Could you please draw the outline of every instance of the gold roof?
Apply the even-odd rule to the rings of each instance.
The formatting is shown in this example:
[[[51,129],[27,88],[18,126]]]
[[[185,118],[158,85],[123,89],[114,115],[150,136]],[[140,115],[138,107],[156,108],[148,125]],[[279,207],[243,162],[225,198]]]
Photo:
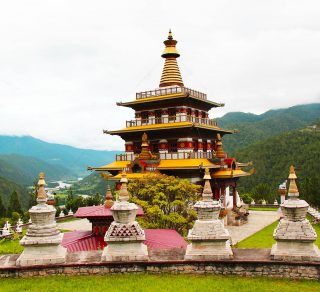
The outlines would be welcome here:
[[[140,179],[144,177],[144,176],[150,174],[148,173],[127,173],[126,176],[128,180],[133,179]],[[120,180],[122,178],[122,174],[120,173],[116,175],[111,178],[111,180]]]
[[[240,169],[234,169],[236,170],[228,169],[221,169],[223,170],[219,170],[213,173],[212,177],[215,178],[230,178],[246,176],[250,175],[250,173],[248,172],[246,172]]]
[[[166,59],[165,62],[161,78],[159,87],[173,86],[176,85],[180,86],[184,86],[176,58],[177,58],[181,55],[177,52],[176,47],[177,41],[173,39],[172,35],[171,30],[169,32],[168,39],[164,41],[164,43],[166,47],[162,55],[162,57]]]
[[[196,127],[198,128],[207,129],[211,130],[212,129],[222,133],[234,133],[234,130],[228,130],[217,127],[217,126],[202,124],[190,122],[176,122],[172,123],[154,124],[138,126],[127,127],[119,130],[111,131],[104,130],[104,133],[109,134],[116,134],[129,132],[142,131],[148,131],[173,128],[171,129],[180,128]]]
[[[157,167],[159,170],[170,169],[198,169],[201,167],[219,168],[221,166],[215,164],[211,162],[207,159],[169,159],[167,160],[161,160],[159,166]]]
[[[87,168],[90,170],[104,171],[111,170],[122,170],[124,168],[128,167],[128,165],[132,162],[130,161],[115,161],[111,163],[106,165],[94,168],[93,167]]]

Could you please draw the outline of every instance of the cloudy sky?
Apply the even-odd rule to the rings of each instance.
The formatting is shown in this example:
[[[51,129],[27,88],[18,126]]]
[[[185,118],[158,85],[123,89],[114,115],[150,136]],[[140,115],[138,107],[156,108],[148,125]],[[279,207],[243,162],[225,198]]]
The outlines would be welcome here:
[[[185,86],[207,93],[211,100],[226,103],[225,108],[209,112],[212,118],[234,111],[260,113],[272,109],[320,101],[320,1],[271,0],[169,1],[104,1],[59,0],[19,1],[11,0],[0,2],[0,134],[15,135],[30,135],[47,141],[94,149],[123,149],[123,141],[119,138],[102,134],[102,129],[114,130],[124,127],[126,119],[133,119],[133,110],[117,107],[115,102],[133,100],[136,92],[153,89],[158,86],[163,64],[161,56],[163,48],[162,42],[167,36],[168,29],[172,28],[174,37],[179,41],[177,46],[181,55],[179,64]]]

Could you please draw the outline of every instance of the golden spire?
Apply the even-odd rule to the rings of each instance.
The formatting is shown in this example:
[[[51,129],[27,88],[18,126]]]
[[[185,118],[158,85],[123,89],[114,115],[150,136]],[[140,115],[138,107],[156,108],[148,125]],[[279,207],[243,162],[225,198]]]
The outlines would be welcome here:
[[[289,183],[289,187],[288,196],[291,197],[297,197],[299,196],[299,192],[296,183],[297,175],[296,177],[295,169],[293,165],[291,165],[290,168],[290,172],[289,177],[288,177],[290,182]]]
[[[222,139],[220,133],[218,133],[217,135],[217,139],[216,146],[217,144],[216,152],[215,154],[217,158],[225,158],[225,154],[223,150],[222,143]]]
[[[104,205],[106,208],[110,208],[112,207],[114,203],[112,199],[113,199],[113,198],[112,194],[111,189],[109,184],[107,187],[106,197],[106,201],[105,199]]]
[[[121,181],[120,179],[121,187],[119,194],[119,200],[122,202],[127,202],[129,200],[129,196],[127,188],[128,179],[127,178],[126,173],[124,170],[122,173]]]
[[[45,204],[47,200],[47,195],[45,189],[45,184],[46,184],[44,179],[45,177],[43,172],[40,172],[39,177],[38,185],[37,196],[37,202],[40,204]]]
[[[184,86],[176,58],[178,58],[180,55],[176,49],[176,47],[177,41],[173,39],[171,29],[169,32],[168,39],[164,41],[165,46],[166,46],[164,51],[162,55],[161,55],[164,59],[165,57],[165,62],[161,78],[159,87],[173,86],[174,85],[180,86]]]
[[[152,158],[152,155],[149,149],[148,137],[146,133],[145,132],[142,136],[141,153],[139,155],[139,159],[143,159],[147,160]]]
[[[211,201],[213,197],[212,189],[211,186],[210,181],[211,177],[210,172],[208,168],[206,168],[204,178],[205,182],[202,195],[204,201]]]

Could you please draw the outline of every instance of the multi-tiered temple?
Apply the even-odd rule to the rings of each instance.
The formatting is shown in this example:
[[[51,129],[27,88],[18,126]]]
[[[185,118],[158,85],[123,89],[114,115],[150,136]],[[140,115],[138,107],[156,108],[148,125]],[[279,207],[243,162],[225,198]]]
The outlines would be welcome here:
[[[132,101],[117,103],[118,106],[131,107],[135,112],[135,119],[126,121],[126,127],[122,129],[113,131],[104,130],[104,134],[119,135],[125,142],[125,154],[116,155],[116,161],[110,164],[101,167],[88,169],[99,171],[109,171],[115,180],[120,180],[122,170],[126,171],[129,179],[142,178],[146,173],[159,172],[189,179],[195,183],[202,181],[204,168],[209,168],[213,179],[212,185],[214,192],[215,199],[225,195],[225,191],[236,194],[236,184],[239,177],[250,175],[239,167],[247,165],[238,163],[234,158],[228,158],[222,147],[222,137],[226,134],[231,134],[235,131],[223,129],[218,127],[216,120],[209,118],[209,110],[225,105],[208,100],[207,95],[198,91],[185,87],[177,63],[177,59],[180,55],[176,49],[177,42],[173,38],[170,30],[168,39],[164,41],[165,49],[162,55],[165,61],[160,83],[158,88],[154,90],[136,93],[136,99]],[[233,207],[236,207],[236,196],[233,196]]]

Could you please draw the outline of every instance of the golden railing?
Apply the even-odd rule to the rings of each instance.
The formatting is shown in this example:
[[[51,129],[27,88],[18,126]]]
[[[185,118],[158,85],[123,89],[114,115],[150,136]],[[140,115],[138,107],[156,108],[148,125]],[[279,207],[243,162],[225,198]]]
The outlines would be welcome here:
[[[180,87],[176,86],[178,87],[169,87],[161,88],[154,90],[147,91],[136,93],[136,99],[139,99],[153,97],[159,96],[172,94],[179,93],[189,93],[190,96],[200,99],[207,100],[207,95],[201,92],[185,87]]]

